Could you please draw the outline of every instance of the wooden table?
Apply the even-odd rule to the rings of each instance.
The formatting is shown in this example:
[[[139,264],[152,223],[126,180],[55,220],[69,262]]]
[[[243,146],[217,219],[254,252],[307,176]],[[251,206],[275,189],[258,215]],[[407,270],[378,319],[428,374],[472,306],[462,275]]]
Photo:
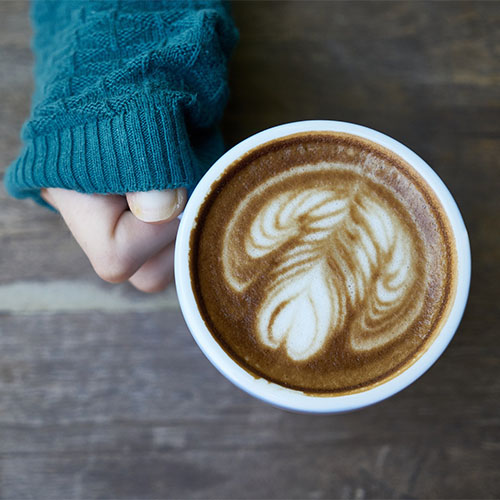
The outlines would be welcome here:
[[[158,296],[143,296],[127,285],[109,286],[94,276],[88,262],[58,216],[26,202],[12,201],[0,187],[0,498],[5,499],[105,499],[214,498],[222,499],[431,498],[498,498],[500,494],[500,382],[499,293],[500,2],[237,2],[233,10],[242,35],[231,66],[232,95],[223,126],[228,146],[270,125],[301,119],[324,118],[352,121],[380,130],[408,145],[430,163],[449,187],[460,206],[470,234],[473,257],[473,278],[469,304],[457,335],[439,362],[409,389],[374,407],[346,415],[315,417],[287,413],[258,402],[231,385],[207,361],[192,340],[182,318],[173,289]],[[0,10],[0,177],[19,150],[19,128],[28,114],[32,87],[27,2],[1,1]]]

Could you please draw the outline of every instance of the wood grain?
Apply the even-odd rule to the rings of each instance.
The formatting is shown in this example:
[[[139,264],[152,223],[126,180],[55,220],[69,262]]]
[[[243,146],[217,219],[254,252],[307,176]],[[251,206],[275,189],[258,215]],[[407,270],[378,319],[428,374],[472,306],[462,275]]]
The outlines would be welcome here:
[[[295,415],[262,404],[233,387],[208,362],[188,334],[172,290],[158,297],[145,298],[128,286],[101,284],[58,216],[31,204],[10,199],[0,186],[0,297],[8,297],[0,307],[0,499],[150,499],[154,498],[227,499],[500,498],[500,357],[498,295],[499,272],[500,44],[500,2],[235,2],[232,6],[242,37],[231,64],[231,99],[222,125],[229,146],[263,128],[284,122],[312,118],[340,119],[364,124],[397,138],[427,160],[449,187],[459,205],[469,231],[473,257],[473,279],[468,307],[458,333],[443,357],[417,383],[391,399],[361,411],[336,417]],[[28,3],[3,0],[0,4],[0,177],[19,150],[19,128],[28,114],[32,83]],[[111,301],[98,301],[108,294]]]

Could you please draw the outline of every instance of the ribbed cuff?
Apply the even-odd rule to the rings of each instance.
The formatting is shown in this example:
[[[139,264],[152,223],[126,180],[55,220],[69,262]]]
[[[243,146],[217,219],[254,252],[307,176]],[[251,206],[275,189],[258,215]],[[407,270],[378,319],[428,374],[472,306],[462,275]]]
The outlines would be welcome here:
[[[143,96],[128,102],[122,112],[113,116],[59,130],[47,135],[36,136],[26,142],[19,158],[7,169],[5,182],[8,193],[17,198],[30,197],[42,205],[46,205],[40,197],[40,188],[45,187],[58,187],[88,193],[109,193],[122,194],[128,192],[175,188],[180,186],[191,187],[197,183],[206,170],[223,152],[223,142],[217,129],[188,130],[183,104],[186,96],[173,93],[165,95]]]

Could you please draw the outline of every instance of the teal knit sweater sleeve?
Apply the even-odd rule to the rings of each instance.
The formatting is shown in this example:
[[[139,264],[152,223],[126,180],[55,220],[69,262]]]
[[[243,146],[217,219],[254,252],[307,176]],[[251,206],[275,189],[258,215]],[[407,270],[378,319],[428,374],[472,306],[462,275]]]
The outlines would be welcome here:
[[[228,95],[227,61],[237,39],[237,33],[225,3],[217,0],[189,1],[159,0],[132,1],[124,0],[61,0],[57,1],[41,0],[32,3],[32,18],[34,30],[35,84],[31,115],[21,131],[23,147],[19,157],[7,170],[5,181],[9,194],[19,198],[30,197],[44,205],[39,193],[41,187],[59,187],[89,193],[120,193],[193,186],[224,149],[218,126]]]

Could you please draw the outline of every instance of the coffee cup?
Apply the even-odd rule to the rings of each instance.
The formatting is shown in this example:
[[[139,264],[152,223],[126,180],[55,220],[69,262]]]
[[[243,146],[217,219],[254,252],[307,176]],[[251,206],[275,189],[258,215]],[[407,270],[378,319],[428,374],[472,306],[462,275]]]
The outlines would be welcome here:
[[[384,134],[362,126],[338,121],[304,121],[277,126],[256,134],[235,146],[222,156],[208,171],[196,187],[191,196],[184,211],[177,236],[175,252],[175,279],[179,302],[185,321],[194,339],[204,354],[219,371],[223,375],[235,385],[249,394],[274,406],[293,411],[309,413],[341,413],[365,407],[383,400],[397,393],[415,381],[432,366],[449,344],[459,325],[467,300],[470,281],[471,258],[468,238],[465,226],[457,205],[445,185],[433,170],[419,157],[405,146]],[[199,251],[193,248],[198,242],[196,233],[204,223],[203,218],[207,208],[235,175],[243,158],[252,160],[260,154],[264,160],[259,160],[263,165],[270,162],[269,158],[299,158],[296,170],[297,175],[306,176],[317,175],[322,168],[330,178],[342,179],[343,187],[342,196],[349,192],[350,186],[355,186],[357,201],[349,201],[356,206],[349,208],[350,212],[357,210],[357,220],[361,215],[370,213],[363,224],[365,229],[355,228],[359,236],[357,245],[368,233],[375,241],[369,244],[370,248],[379,245],[380,249],[359,257],[360,252],[353,247],[352,255],[358,255],[354,263],[363,269],[357,274],[373,285],[374,293],[379,293],[377,310],[380,315],[380,304],[387,304],[392,300],[391,309],[388,307],[386,318],[397,318],[398,325],[385,326],[390,323],[381,323],[385,330],[395,332],[379,343],[376,337],[349,332],[348,323],[355,314],[361,317],[366,325],[366,309],[371,307],[366,298],[368,292],[363,290],[364,298],[361,302],[359,289],[354,294],[352,283],[356,283],[356,274],[349,274],[352,284],[344,287],[343,296],[330,282],[330,276],[323,282],[320,276],[314,286],[309,288],[308,296],[293,295],[294,303],[290,298],[288,282],[281,278],[289,276],[297,281],[297,270],[290,274],[290,266],[281,265],[271,271],[271,275],[276,276],[281,288],[277,291],[273,284],[254,285],[254,289],[265,290],[272,290],[262,302],[273,305],[275,309],[270,312],[262,311],[265,307],[261,304],[259,312],[249,323],[261,325],[264,331],[267,327],[270,332],[261,333],[262,349],[271,356],[280,356],[297,363],[291,370],[294,374],[303,368],[310,380],[314,380],[314,366],[324,366],[326,361],[318,358],[321,348],[333,360],[335,351],[324,346],[337,344],[341,345],[340,337],[345,336],[342,345],[354,346],[358,351],[352,359],[366,359],[365,366],[375,366],[375,359],[381,359],[380,364],[384,363],[383,358],[378,353],[387,353],[387,360],[395,356],[388,350],[397,345],[413,345],[409,341],[403,344],[404,334],[416,325],[425,325],[420,309],[430,293],[419,284],[424,281],[422,273],[432,277],[436,272],[434,268],[423,269],[430,262],[436,268],[443,259],[438,255],[433,258],[427,257],[423,258],[414,256],[419,255],[434,241],[436,230],[427,219],[414,233],[419,235],[423,232],[429,232],[426,236],[418,236],[419,246],[416,251],[412,246],[411,232],[414,225],[409,219],[419,217],[419,200],[432,200],[424,203],[439,206],[434,212],[441,214],[447,223],[443,234],[450,233],[449,245],[452,245],[450,267],[442,271],[442,281],[430,281],[429,289],[434,290],[442,285],[449,288],[449,293],[440,296],[432,307],[439,312],[439,322],[435,322],[428,340],[408,358],[391,368],[392,371],[372,377],[365,385],[352,383],[341,390],[334,387],[323,391],[322,386],[300,386],[293,378],[276,379],[274,373],[268,376],[259,371],[260,362],[249,366],[246,356],[234,354],[232,347],[227,345],[227,339],[217,337],[214,330],[218,328],[215,321],[211,320],[205,306],[200,300],[200,286],[193,274],[197,272],[193,263],[193,254]],[[323,236],[326,217],[320,218],[327,213],[332,221],[344,213],[347,202],[340,196],[338,186],[325,188],[319,177],[308,185],[301,181],[301,192],[294,199],[295,204],[283,209],[283,215],[279,215],[279,221],[290,220],[290,212],[295,214],[294,225],[290,241],[298,241],[297,225],[300,221],[300,231],[306,230],[304,220],[309,216],[312,221],[309,225],[316,228],[314,234],[309,234],[303,237],[304,241],[317,243]],[[235,195],[238,208],[232,213],[223,213],[225,205],[219,205],[219,222],[234,218],[234,224],[228,223],[226,228],[211,224],[212,237],[220,239],[221,247],[234,245],[237,251],[244,245],[238,239],[242,229],[248,226],[257,227],[259,218],[265,216],[262,203],[258,206],[257,201],[262,199],[262,192],[276,193],[276,200],[271,205],[267,202],[268,211],[275,211],[280,201],[290,199],[291,182],[289,173],[282,170],[278,175],[288,183],[282,192],[277,192],[277,182],[270,180],[268,185],[256,188],[247,196],[246,191],[241,191],[242,195]],[[384,184],[393,182],[395,196],[405,196],[405,181],[395,177],[401,165],[419,180],[406,182],[416,192],[424,191],[423,197],[419,198],[411,195],[411,202],[404,202],[411,206],[411,214],[403,216],[399,201],[388,201],[391,195],[386,195]],[[268,241],[269,222],[264,222],[264,229],[255,229],[262,239],[252,247],[252,243],[245,245],[249,253],[254,248],[254,254],[247,258],[254,259],[255,275],[259,274],[258,265],[265,262],[266,267],[272,261],[277,261],[277,257],[266,260],[267,256],[261,257],[266,251],[270,255],[278,255],[275,250],[262,249]],[[323,151],[331,146],[326,145],[331,137],[332,150],[342,161],[332,161],[331,171],[326,172],[325,162],[312,162],[314,146],[319,143]],[[383,254],[393,282],[384,281],[393,287],[380,292],[379,271],[374,271],[373,256]],[[232,311],[236,311],[234,304],[225,311],[225,298],[218,292],[214,290],[214,298],[209,300],[221,299],[214,307],[219,310],[220,314],[216,311],[214,315],[221,318],[221,324],[230,324]],[[298,324],[302,330],[309,322],[314,324],[317,331],[313,340],[293,340],[293,335],[297,336]],[[406,280],[412,280],[398,299],[391,299],[395,285]],[[234,323],[234,331],[238,336],[247,335],[240,325],[245,325],[245,314]],[[359,149],[366,175],[355,164],[357,147]],[[293,321],[286,318],[283,312],[285,308],[283,299],[287,294],[290,313]],[[215,256],[213,261],[207,262],[207,267],[213,267],[216,263],[225,259],[222,253],[220,257]],[[391,203],[398,205],[394,216],[388,215],[383,212],[390,210]],[[242,302],[255,302],[254,298],[246,298],[243,284],[241,290]],[[333,329],[328,326],[334,320],[341,323],[332,335]],[[232,260],[245,260],[246,252],[240,252]],[[273,323],[283,323],[285,333],[275,332],[278,327]],[[321,333],[322,324],[327,324],[329,332],[328,336]],[[395,262],[404,261],[400,271],[394,271]],[[326,319],[317,318],[318,310],[325,311]],[[381,167],[376,161],[395,165],[395,167]],[[319,301],[327,306],[314,304],[316,295],[321,295]],[[355,166],[347,172],[342,162]],[[337,309],[330,310],[328,304],[334,301]],[[343,299],[344,309],[340,308],[338,296]],[[281,245],[290,254],[289,243]],[[333,291],[336,298],[328,299],[328,294]],[[316,294],[311,306],[310,293]],[[320,332],[323,344],[319,344],[317,339]],[[255,217],[251,221],[247,215],[255,213]],[[352,229],[346,228],[346,235],[352,233]],[[272,357],[270,363],[280,365]],[[205,289],[211,289],[210,283],[204,285]],[[204,265],[202,260],[198,268],[202,269]],[[447,302],[441,307],[439,300]],[[311,196],[315,197],[316,202],[311,202]],[[219,278],[207,277],[218,282]],[[241,215],[242,211],[246,213],[246,219]],[[394,223],[386,221],[394,217]],[[337,339],[329,340],[335,334]],[[442,250],[448,255],[450,250]],[[311,311],[311,319],[306,318]],[[232,335],[229,327],[227,335]],[[241,228],[234,229],[239,223]],[[311,214],[315,214],[315,219],[311,218]],[[299,286],[291,282],[290,286]],[[252,346],[257,342],[252,339]],[[413,266],[411,258],[416,261]],[[361,324],[358,318],[356,325]],[[412,247],[407,253],[405,249]],[[269,273],[267,268],[263,274]],[[383,236],[377,235],[378,230]],[[302,258],[301,265],[306,261]],[[307,142],[305,146],[300,141]],[[334,184],[340,184],[337,179]],[[238,274],[235,270],[236,281]],[[353,309],[355,302],[357,309]],[[342,321],[342,314],[346,319]],[[239,198],[245,198],[242,202]],[[297,317],[297,309],[300,313]],[[236,283],[235,288],[240,286]]]

